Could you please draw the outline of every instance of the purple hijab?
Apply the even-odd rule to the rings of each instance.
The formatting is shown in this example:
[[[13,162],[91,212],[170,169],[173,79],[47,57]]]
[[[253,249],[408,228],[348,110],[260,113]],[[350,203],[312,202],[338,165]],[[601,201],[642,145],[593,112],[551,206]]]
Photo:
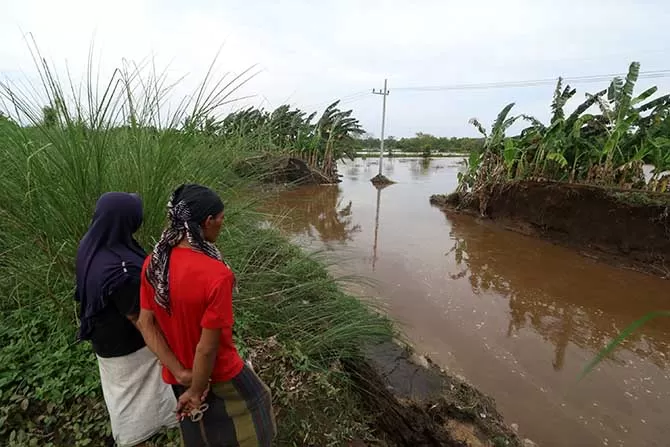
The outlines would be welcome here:
[[[76,285],[75,300],[80,303],[80,328],[78,336],[79,341],[90,339],[92,330],[91,318],[105,308],[108,297],[121,287],[133,280],[139,282],[142,267],[146,253],[132,236],[140,228],[143,218],[142,200],[135,194],[116,192],[110,192],[102,195],[97,202],[91,225],[79,244],[76,260]]]

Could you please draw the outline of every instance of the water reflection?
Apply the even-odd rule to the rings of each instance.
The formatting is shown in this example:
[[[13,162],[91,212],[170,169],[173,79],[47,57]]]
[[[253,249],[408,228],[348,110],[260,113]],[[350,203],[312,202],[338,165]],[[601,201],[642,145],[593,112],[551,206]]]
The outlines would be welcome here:
[[[381,194],[382,190],[386,189],[389,185],[373,185],[377,189],[376,200],[376,208],[374,230],[373,254],[372,261],[372,268],[373,272],[375,271],[377,256],[378,239],[379,223],[380,208],[381,198]]]
[[[473,220],[464,216],[449,214],[447,218],[451,228],[450,233],[454,241],[452,248],[447,254],[459,268],[456,273],[448,273],[451,280],[467,278],[474,293],[478,295],[492,292],[506,298],[509,306],[509,322],[506,335],[510,338],[524,329],[533,330],[554,346],[553,369],[560,370],[564,367],[566,350],[570,342],[591,352],[596,352],[604,346],[635,318],[655,308],[643,305],[623,289],[608,268],[590,269],[587,277],[579,265],[564,260],[574,254],[550,245],[551,253],[543,253],[541,259],[532,239],[520,241],[518,236],[499,231],[493,231],[482,224],[473,224]],[[666,368],[669,354],[667,324],[660,320],[651,323],[632,334],[621,346],[640,358],[649,360],[661,368]],[[635,291],[641,295],[658,293],[657,289],[640,284]],[[616,352],[609,360],[620,365],[624,363]]]
[[[283,230],[296,234],[303,234],[313,239],[318,238],[326,248],[332,249],[331,243],[336,242],[342,243],[352,240],[353,234],[361,231],[361,226],[352,222],[352,201],[344,202],[340,197],[339,186],[316,186],[302,188],[296,190],[283,193],[281,201],[273,201],[266,204],[265,210],[276,215],[286,215],[284,219],[279,219],[276,224]]]
[[[423,158],[419,160],[419,164],[423,175],[427,175],[430,171],[431,166],[433,161],[429,158]],[[438,165],[434,167],[436,170],[439,165]]]
[[[510,339],[524,330],[532,330],[553,346],[553,370],[560,371],[565,367],[566,351],[570,343],[590,353],[595,353],[633,321],[649,312],[665,308],[664,296],[658,292],[665,286],[651,277],[630,286],[637,276],[578,258],[575,263],[575,253],[550,245],[539,245],[538,241],[476,223],[469,217],[449,213],[446,217],[452,245],[445,255],[452,266],[446,273],[444,280],[468,283],[470,293],[476,296],[494,295],[504,298],[507,308],[506,335]],[[342,189],[336,186],[307,187],[282,193],[280,199],[268,204],[268,208],[276,214],[288,213],[287,218],[279,221],[277,226],[296,235],[304,235],[313,241],[319,240],[326,249],[335,250],[331,243],[336,242],[352,247],[361,246],[366,252],[372,244],[371,274],[378,270],[382,221],[386,218],[386,231],[395,235],[387,240],[388,250],[396,253],[406,251],[405,243],[421,236],[420,229],[408,239],[394,229],[402,222],[391,216],[397,207],[408,207],[409,203],[398,203],[399,194],[394,192],[386,214],[382,213],[382,188],[374,190],[361,171],[373,165],[358,162],[346,167],[343,171],[348,180],[361,183],[363,189],[374,194],[374,229],[372,237],[355,240],[354,236],[362,232],[361,215],[353,222],[353,200],[345,200]],[[620,354],[627,350],[663,369],[667,368],[670,355],[670,334],[666,322],[661,319],[649,323],[631,335],[609,359],[613,364],[624,364]],[[429,159],[389,160],[405,169],[410,176],[432,175],[436,169]]]
[[[400,164],[407,164],[409,168],[409,172],[412,180],[416,181],[419,180],[424,180],[429,178],[437,172],[445,168],[445,162],[452,163],[456,160],[461,160],[457,158],[435,159],[427,158],[401,159],[397,162]]]
[[[352,163],[347,165],[346,164],[345,172],[344,172],[347,177],[353,180],[359,180],[361,172],[361,167],[362,167],[360,163]]]

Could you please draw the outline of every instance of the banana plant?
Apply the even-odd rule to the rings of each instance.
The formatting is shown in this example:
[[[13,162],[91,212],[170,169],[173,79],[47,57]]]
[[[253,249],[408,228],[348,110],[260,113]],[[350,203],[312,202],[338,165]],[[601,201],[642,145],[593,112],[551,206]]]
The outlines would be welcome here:
[[[603,90],[593,95],[587,93],[585,94],[587,99],[581,104],[570,114],[566,120],[566,126],[568,129],[572,129],[574,124],[580,117],[585,112],[590,108],[596,104],[599,100],[608,90]]]
[[[515,103],[510,103],[504,107],[498,115],[492,127],[490,135],[485,147],[489,150],[498,153],[502,151],[505,134],[508,128],[514,124],[519,117],[517,116],[508,117],[510,111],[514,107]]]
[[[666,137],[657,137],[651,141],[650,156],[650,160],[653,165],[653,168],[651,172],[652,175],[648,183],[648,189],[653,191],[666,192],[668,187],[668,180],[661,181],[661,179],[670,177],[670,138]]]
[[[481,152],[473,151],[470,155],[467,174],[460,176],[459,190],[466,190],[470,188],[481,186],[488,182],[495,182],[501,170],[509,176],[514,161],[510,160],[510,168],[506,168],[505,155],[505,148],[507,144],[507,156],[514,158],[513,143],[508,143],[509,139],[506,139],[506,131],[515,123],[519,116],[509,116],[510,111],[514,107],[514,103],[510,103],[501,110],[491,128],[491,132],[487,133],[484,127],[478,119],[473,118],[468,121],[484,136],[485,141]]]
[[[588,140],[581,137],[582,130],[586,123],[593,121],[593,115],[589,114],[585,114],[572,121],[567,145],[571,150],[570,155],[572,159],[571,167],[568,181],[575,182],[580,176],[585,174],[585,172],[578,172],[579,167],[585,165],[581,161],[585,159],[588,160],[593,152],[594,148]],[[570,120],[566,121],[566,127],[570,121]]]
[[[270,112],[252,107],[229,114],[222,120],[208,122],[207,131],[224,138],[255,136],[266,150],[270,148],[302,157],[311,167],[325,171],[327,176],[334,177],[336,161],[344,157],[353,157],[353,138],[364,132],[358,120],[352,116],[352,110],[339,110],[339,100],[329,104],[315,124],[316,111],[308,115],[300,109],[292,109],[287,105],[283,105]]]
[[[552,124],[557,121],[563,121],[565,116],[563,108],[569,99],[576,93],[576,89],[571,88],[568,84],[564,89],[562,86],[562,79],[563,78],[559,77],[555,90],[553,99],[551,107],[553,114],[551,120]]]
[[[474,150],[470,152],[467,162],[466,160],[467,168],[464,172],[460,172],[457,174],[458,184],[456,192],[464,192],[474,187],[481,162],[482,151]]]
[[[658,91],[656,87],[648,88],[638,95],[633,94],[640,70],[640,63],[632,62],[625,77],[613,79],[606,89],[590,94],[569,114],[565,112],[566,105],[576,94],[575,90],[558,78],[551,104],[551,119],[547,125],[529,115],[510,116],[513,104],[507,105],[499,114],[489,133],[476,118],[469,121],[486,138],[482,152],[473,154],[463,179],[468,186],[505,180],[524,178],[528,175],[556,180],[581,181],[605,184],[639,183],[642,163],[652,161],[657,166],[666,166],[665,155],[670,149],[666,143],[670,136],[670,94],[654,98]],[[506,134],[509,128],[518,118],[530,123],[518,136],[509,138]],[[498,178],[501,169],[505,175]]]

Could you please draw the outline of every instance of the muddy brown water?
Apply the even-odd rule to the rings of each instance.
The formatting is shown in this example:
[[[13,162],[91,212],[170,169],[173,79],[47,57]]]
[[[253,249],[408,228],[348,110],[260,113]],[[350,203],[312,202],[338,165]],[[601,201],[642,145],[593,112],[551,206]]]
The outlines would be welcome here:
[[[383,173],[398,183],[379,191],[368,182],[378,171],[377,159],[357,160],[339,166],[344,180],[337,186],[304,187],[272,196],[267,210],[283,217],[274,223],[308,249],[323,252],[332,260],[335,274],[357,275],[370,281],[348,286],[384,309],[400,326],[411,343],[447,370],[464,378],[495,399],[507,422],[519,424],[521,434],[544,446],[670,446],[670,323],[662,318],[643,326],[585,379],[577,381],[581,370],[609,340],[634,320],[651,311],[669,309],[670,282],[636,272],[613,268],[551,243],[507,231],[466,215],[447,215],[428,204],[430,194],[450,192],[456,187],[461,158],[445,158],[428,161],[417,159],[384,160]]]

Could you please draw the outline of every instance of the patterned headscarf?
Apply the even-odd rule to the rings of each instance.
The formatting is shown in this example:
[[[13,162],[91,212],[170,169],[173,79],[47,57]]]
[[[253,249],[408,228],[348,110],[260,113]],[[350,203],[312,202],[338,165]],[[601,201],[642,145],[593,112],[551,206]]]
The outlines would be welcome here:
[[[149,265],[146,271],[146,277],[155,290],[155,301],[170,315],[169,278],[169,263],[172,250],[177,245],[186,237],[193,250],[200,252],[212,258],[223,262],[222,257],[217,247],[212,243],[205,240],[202,233],[201,224],[210,216],[215,216],[223,211],[224,205],[218,195],[208,188],[197,184],[184,184],[177,188],[173,193],[167,206],[169,222],[153,251]]]

